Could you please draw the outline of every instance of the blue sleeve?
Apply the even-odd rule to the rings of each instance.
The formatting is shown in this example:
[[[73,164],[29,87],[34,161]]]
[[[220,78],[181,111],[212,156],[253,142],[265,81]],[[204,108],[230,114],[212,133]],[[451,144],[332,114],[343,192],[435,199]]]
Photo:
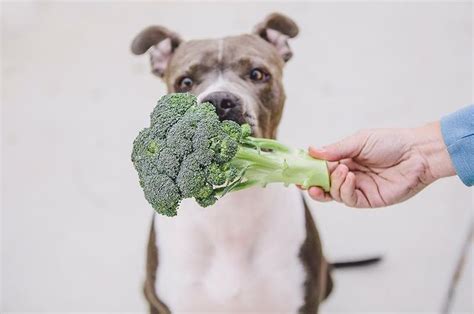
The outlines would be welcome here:
[[[474,183],[474,105],[470,105],[441,119],[441,131],[446,145],[457,174],[464,184],[471,187]]]

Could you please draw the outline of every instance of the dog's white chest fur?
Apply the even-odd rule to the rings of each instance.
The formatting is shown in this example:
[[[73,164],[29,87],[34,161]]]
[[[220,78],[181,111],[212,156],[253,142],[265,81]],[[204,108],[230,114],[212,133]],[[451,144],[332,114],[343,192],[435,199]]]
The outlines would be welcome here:
[[[276,312],[295,313],[303,303],[305,272],[298,256],[302,244],[306,237],[304,212],[300,193],[293,187],[286,188],[279,185],[270,185],[266,188],[254,188],[228,194],[214,206],[202,209],[191,200],[184,201],[177,217],[169,218],[158,215],[154,216],[158,250],[158,265],[156,287],[157,296],[170,308],[172,313],[193,311],[204,312]]]

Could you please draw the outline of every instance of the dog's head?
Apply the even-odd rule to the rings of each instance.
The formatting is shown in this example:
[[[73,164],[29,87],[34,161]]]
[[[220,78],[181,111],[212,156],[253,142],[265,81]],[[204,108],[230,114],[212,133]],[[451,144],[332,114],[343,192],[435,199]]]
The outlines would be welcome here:
[[[149,51],[152,72],[163,79],[167,86],[169,92],[189,92],[196,95],[201,102],[209,101],[214,105],[221,120],[233,120],[239,123],[250,123],[255,136],[275,138],[285,99],[285,95],[282,83],[282,72],[284,64],[293,56],[287,40],[298,35],[298,27],[291,19],[283,15],[274,13],[255,26],[253,33],[216,39],[183,41],[179,35],[161,26],[150,26],[139,33],[132,42],[132,53],[139,55]]]

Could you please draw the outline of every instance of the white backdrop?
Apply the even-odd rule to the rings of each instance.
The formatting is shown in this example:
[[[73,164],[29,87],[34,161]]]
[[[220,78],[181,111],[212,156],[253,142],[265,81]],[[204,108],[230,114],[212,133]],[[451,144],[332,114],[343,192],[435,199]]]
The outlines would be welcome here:
[[[164,85],[149,73],[148,58],[132,56],[129,50],[130,41],[137,32],[151,24],[165,25],[186,38],[216,37],[247,32],[269,12],[280,11],[295,19],[302,32],[291,44],[295,55],[285,69],[287,104],[279,134],[281,140],[294,146],[323,145],[366,127],[410,127],[431,121],[472,102],[472,4],[466,3],[202,3],[116,3],[112,2],[46,3],[2,3],[2,253],[2,311],[146,311],[141,289],[144,272],[145,245],[152,211],[144,199],[129,157],[133,138],[145,124],[157,98],[165,93]],[[322,309],[326,312],[440,311],[446,298],[448,287],[472,221],[472,192],[455,177],[432,185],[410,201],[381,210],[351,210],[336,204],[311,203],[327,254],[332,260],[374,253],[384,253],[384,262],[376,266],[336,272],[336,291]],[[472,311],[472,257],[468,262],[453,307],[453,311]]]

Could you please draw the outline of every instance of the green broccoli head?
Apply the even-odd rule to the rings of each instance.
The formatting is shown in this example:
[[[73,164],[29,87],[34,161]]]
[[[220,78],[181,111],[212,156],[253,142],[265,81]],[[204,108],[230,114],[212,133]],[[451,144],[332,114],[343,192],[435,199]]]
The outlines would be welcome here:
[[[229,162],[236,153],[241,130],[238,124],[229,121],[223,122],[219,121],[214,106],[208,103],[198,104],[195,96],[184,93],[166,95],[159,100],[151,115],[151,125],[139,133],[134,142],[132,154],[132,160],[139,175],[140,183],[145,193],[145,197],[157,212],[170,216],[175,215],[180,201],[185,198],[194,198],[200,205],[204,207],[214,204],[217,199],[215,190],[217,186],[224,184],[235,177],[236,170],[230,167]]]

